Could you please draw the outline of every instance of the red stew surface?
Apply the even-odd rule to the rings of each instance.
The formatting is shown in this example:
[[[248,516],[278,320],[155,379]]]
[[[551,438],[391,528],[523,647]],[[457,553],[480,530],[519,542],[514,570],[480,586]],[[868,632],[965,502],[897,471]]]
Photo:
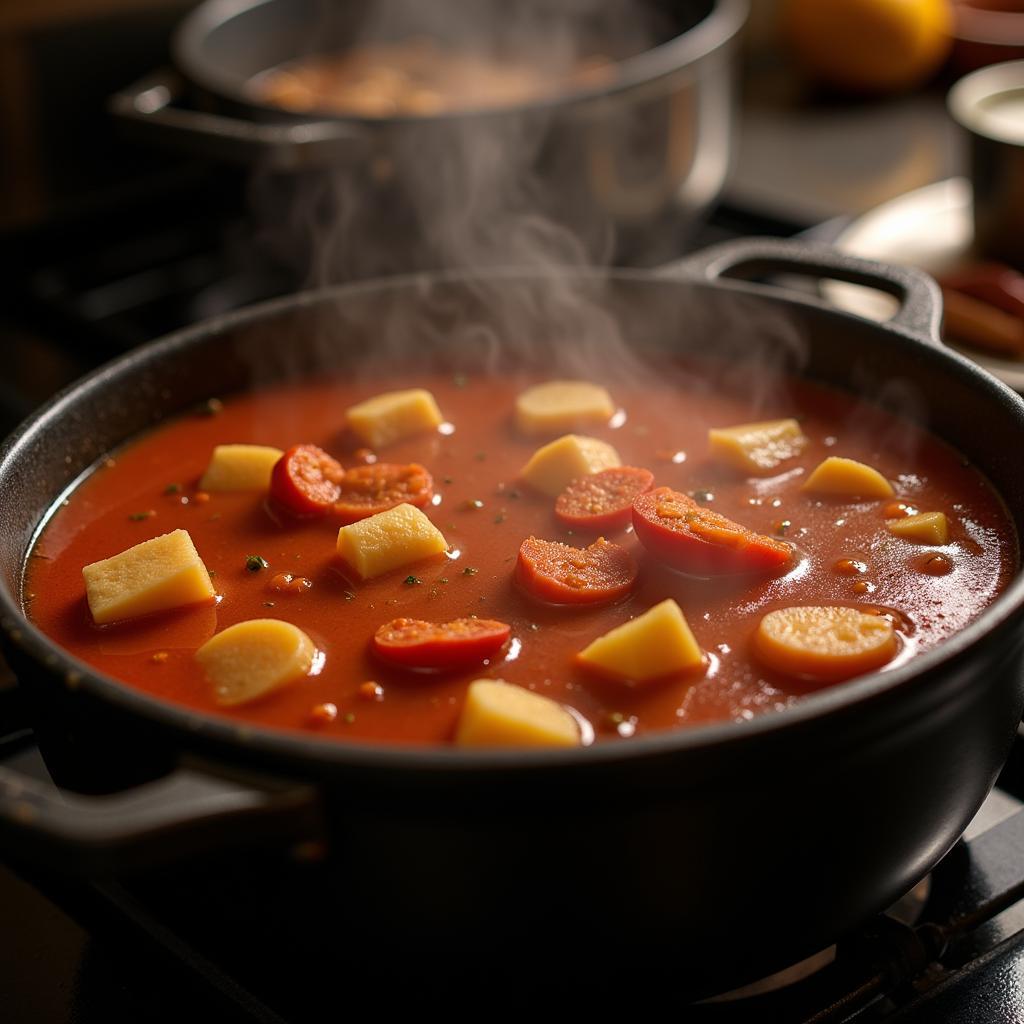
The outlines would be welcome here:
[[[844,605],[892,613],[901,649],[889,669],[962,628],[999,594],[1017,568],[1017,541],[1009,517],[991,486],[950,447],[911,424],[835,391],[793,380],[774,404],[753,411],[739,396],[713,393],[682,372],[641,388],[604,381],[622,411],[609,424],[579,430],[615,444],[624,465],[648,468],[658,486],[671,487],[745,527],[792,543],[796,558],[780,570],[700,579],[668,569],[640,546],[629,523],[604,532],[639,563],[636,587],[625,599],[599,606],[546,604],[523,592],[514,580],[517,553],[529,536],[586,548],[597,536],[569,528],[555,513],[555,499],[534,492],[516,477],[533,451],[548,439],[521,437],[511,415],[518,392],[541,378],[480,378],[445,375],[353,382],[331,380],[226,399],[216,414],[185,414],[112,454],[58,508],[37,543],[26,570],[26,605],[32,621],[71,653],[107,674],[165,700],[238,720],[345,740],[430,744],[450,743],[469,681],[490,676],[533,689],[568,705],[592,724],[597,741],[780,710],[821,685],[772,673],[754,659],[750,638],[765,611],[795,605]],[[343,429],[345,408],[381,391],[423,386],[433,392],[448,422],[437,431],[403,440],[377,453],[382,462],[422,464],[434,478],[434,496],[424,510],[452,546],[449,553],[362,583],[348,577],[336,554],[337,518],[301,519],[271,507],[263,494],[197,494],[197,483],[216,444],[318,445],[349,470],[368,457]],[[187,529],[213,578],[219,601],[102,627],[93,625],[86,602],[81,567],[176,528]],[[290,620],[307,632],[324,655],[323,670],[245,706],[221,709],[193,658],[196,649],[219,630],[249,618]],[[595,677],[573,661],[587,643],[670,596],[678,602],[707,658],[705,673],[633,685]],[[379,627],[398,618],[444,623],[475,615],[511,625],[511,639],[483,666],[437,674],[412,671],[374,656],[371,643]],[[853,458],[876,468],[896,486],[896,502],[949,516],[949,544],[925,547],[894,536],[886,528],[887,501],[821,500],[798,490],[808,473],[829,454]],[[770,478],[748,478],[708,456],[707,428],[788,416],[798,417],[809,445]]]

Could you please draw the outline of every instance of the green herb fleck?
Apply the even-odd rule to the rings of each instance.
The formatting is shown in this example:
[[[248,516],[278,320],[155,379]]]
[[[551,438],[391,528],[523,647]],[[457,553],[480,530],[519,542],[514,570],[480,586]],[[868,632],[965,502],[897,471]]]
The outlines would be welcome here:
[[[463,575],[470,576],[476,575],[480,571],[474,567],[467,566],[462,569]]]
[[[445,476],[442,478],[444,484],[449,485],[453,483],[453,478],[449,476]]]
[[[508,496],[510,499],[517,500],[521,497],[521,492],[517,489],[514,488],[508,491]]]
[[[265,601],[264,603],[263,601],[263,606],[268,608],[272,608],[275,606],[275,602],[271,601]]]
[[[257,555],[247,555],[245,562],[245,568],[250,572],[254,573],[269,567],[269,563],[261,556]]]
[[[476,461],[481,461],[479,462],[485,461],[487,457],[486,452],[480,452],[475,453],[475,457]]]
[[[494,516],[494,523],[499,524],[505,521],[506,517],[506,509],[502,509]]]
[[[470,499],[465,502],[465,508],[472,510],[478,510],[484,508],[484,501],[477,499]]]
[[[443,584],[447,584],[449,581],[448,577],[441,577],[438,581],[438,583]]]
[[[179,493],[182,489],[182,485],[179,483],[169,483],[164,489],[164,495],[171,495]]]
[[[128,516],[129,520],[134,521],[143,521],[153,517],[156,515],[155,510],[148,510],[143,512],[133,513]]]
[[[404,584],[409,586],[418,585],[423,583],[422,579],[421,579],[411,574],[404,579]]]
[[[212,416],[220,414],[223,410],[223,403],[218,398],[210,398],[203,405],[202,410],[205,415]]]
[[[690,491],[690,496],[696,501],[708,503],[714,500],[714,495],[712,491],[701,489]]]
[[[353,724],[355,721],[355,714],[351,712],[347,712],[343,717],[343,721],[347,724]]]

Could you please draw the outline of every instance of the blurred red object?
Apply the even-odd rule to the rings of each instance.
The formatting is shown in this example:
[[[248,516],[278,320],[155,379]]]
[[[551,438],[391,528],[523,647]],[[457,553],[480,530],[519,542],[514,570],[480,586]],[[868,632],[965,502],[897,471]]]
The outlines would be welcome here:
[[[992,64],[1024,58],[1024,0],[956,0],[952,65],[957,72],[964,73]]]

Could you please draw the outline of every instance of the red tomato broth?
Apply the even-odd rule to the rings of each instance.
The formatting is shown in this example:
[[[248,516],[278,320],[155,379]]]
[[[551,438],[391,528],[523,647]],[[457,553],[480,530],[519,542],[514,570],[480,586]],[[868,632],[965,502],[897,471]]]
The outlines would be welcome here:
[[[130,443],[90,475],[53,515],[28,561],[25,590],[30,619],[71,653],[109,675],[163,699],[232,719],[341,739],[434,745],[451,741],[468,681],[484,675],[527,686],[571,706],[593,724],[598,739],[779,710],[821,685],[775,675],[750,659],[750,637],[764,611],[796,604],[844,604],[895,609],[905,655],[933,645],[971,620],[1005,587],[1017,566],[1017,542],[1010,519],[990,485],[948,446],[901,419],[875,411],[864,425],[858,399],[805,382],[789,381],[785,397],[752,415],[748,402],[666,374],[660,383],[643,387],[608,386],[627,416],[621,427],[592,427],[586,432],[615,444],[624,464],[651,468],[658,486],[714,494],[708,505],[754,531],[777,536],[782,520],[799,557],[781,572],[707,580],[680,575],[647,557],[629,528],[607,534],[641,563],[637,586],[627,598],[607,606],[550,606],[526,596],[512,581],[517,551],[529,535],[586,547],[594,537],[565,529],[554,515],[554,500],[531,491],[516,475],[542,439],[518,436],[510,416],[518,391],[542,378],[464,378],[440,374],[366,382],[324,381],[229,398],[217,416],[185,415]],[[391,463],[421,463],[434,475],[435,502],[424,509],[450,543],[452,552],[366,582],[352,582],[335,554],[337,521],[294,519],[273,509],[262,494],[214,494],[204,503],[194,501],[196,484],[216,443],[320,444],[347,468],[358,463],[343,427],[343,409],[377,392],[405,387],[428,387],[455,430],[408,438],[376,454]],[[86,604],[80,567],[177,528],[187,529],[213,577],[219,603],[103,627],[93,626]],[[323,670],[262,700],[226,711],[218,706],[192,655],[213,632],[249,618],[277,617],[301,626],[326,655]],[[708,674],[632,686],[595,678],[572,660],[588,642],[667,597],[676,598],[709,662]],[[491,664],[459,673],[426,675],[386,666],[371,654],[370,641],[379,625],[400,617],[443,622],[474,614],[511,624],[511,641]],[[950,518],[951,542],[942,548],[923,547],[889,536],[883,511],[888,502],[821,501],[798,491],[801,478],[830,453],[858,459],[899,481],[898,495],[922,510],[944,510]],[[752,481],[707,457],[706,429],[774,416],[798,416],[810,443],[778,476]],[[314,584],[304,593],[275,592],[270,582],[279,572],[306,577]],[[921,556],[937,552],[949,556],[953,569],[943,576],[920,571]],[[869,571],[853,575],[833,568],[842,559],[866,562]],[[270,567],[251,573],[245,566],[250,553],[266,559]],[[312,709],[329,702],[339,710],[332,721]],[[383,688],[383,699],[366,699],[369,680]],[[891,444],[894,429],[906,444]]]

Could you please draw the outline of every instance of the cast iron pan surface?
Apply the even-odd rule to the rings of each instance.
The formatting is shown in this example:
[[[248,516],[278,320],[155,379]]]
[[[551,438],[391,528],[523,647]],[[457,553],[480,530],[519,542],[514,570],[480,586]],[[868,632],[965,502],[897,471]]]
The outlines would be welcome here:
[[[1022,706],[1021,577],[967,630],[902,667],[830,689],[777,716],[666,733],[574,751],[468,753],[457,750],[404,750],[326,742],[246,727],[160,703],[72,660],[26,621],[20,603],[21,572],[32,539],[50,505],[108,450],[169,415],[252,384],[248,367],[259,366],[257,385],[363,350],[382,323],[437,341],[460,324],[493,316],[494,297],[530,296],[542,312],[553,290],[550,278],[509,270],[488,275],[440,274],[355,285],[274,302],[181,332],[120,359],[64,393],[19,428],[0,452],[0,489],[6,503],[0,540],[0,621],[9,658],[37,705],[36,723],[58,780],[80,789],[113,788],[158,775],[183,757],[187,767],[124,795],[53,802],[22,779],[0,772],[0,827],[10,850],[87,870],[118,869],[186,856],[197,847],[318,835],[326,840],[335,902],[370,935],[400,937],[406,943],[470,945],[486,934],[490,948],[582,949],[609,967],[634,953],[676,965],[678,989],[698,993],[724,989],[815,951],[903,894],[948,851],[984,799],[1009,748]],[[1015,462],[1024,434],[1024,403],[1006,387],[937,343],[939,308],[935,286],[919,275],[792,243],[757,241],[718,246],[664,272],[576,275],[576,287],[603,297],[628,337],[651,349],[712,345],[720,366],[733,366],[757,349],[781,366],[882,401],[915,390],[914,414],[978,465],[1000,490],[1020,532],[1024,525],[1024,493]],[[878,326],[753,280],[784,272],[870,283],[900,296],[903,306],[892,323]],[[559,865],[571,866],[570,892]]]

